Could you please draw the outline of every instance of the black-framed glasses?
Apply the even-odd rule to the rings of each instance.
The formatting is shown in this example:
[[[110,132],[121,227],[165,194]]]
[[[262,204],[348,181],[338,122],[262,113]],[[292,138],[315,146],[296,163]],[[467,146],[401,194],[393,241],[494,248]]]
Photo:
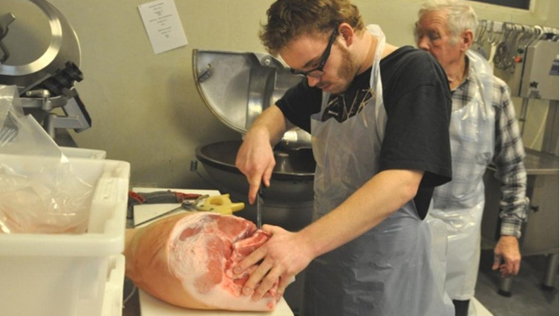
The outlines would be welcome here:
[[[338,27],[336,27],[333,32],[329,40],[328,44],[319,61],[318,66],[308,71],[304,71],[295,69],[294,68],[290,68],[291,73],[297,75],[315,77],[322,77],[325,73],[323,69],[330,55],[331,49],[334,42],[338,34]]]

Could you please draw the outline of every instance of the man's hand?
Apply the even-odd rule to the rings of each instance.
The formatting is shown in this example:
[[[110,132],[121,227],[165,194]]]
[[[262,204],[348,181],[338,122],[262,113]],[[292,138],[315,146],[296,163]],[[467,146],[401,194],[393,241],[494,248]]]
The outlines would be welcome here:
[[[276,284],[278,284],[278,289],[276,293],[276,300],[280,299],[284,293],[286,288],[294,279],[295,275],[303,270],[309,263],[312,259],[309,251],[306,251],[306,243],[301,240],[300,235],[285,230],[280,227],[268,225],[263,225],[263,230],[272,234],[272,237],[264,244],[240,262],[234,270],[234,273],[240,274],[247,269],[258,264],[258,266],[247,280],[243,289],[243,295],[250,296],[255,300],[259,299]]]
[[[253,123],[248,131],[244,136],[244,141],[238,152],[235,165],[247,178],[249,185],[248,200],[251,205],[255,202],[257,193],[263,182],[266,188],[270,186],[270,180],[276,163],[272,147],[279,142],[286,131],[294,126],[289,123],[280,109],[276,105],[272,105],[261,113]]]
[[[247,178],[249,185],[248,200],[251,205],[255,202],[256,196],[261,183],[264,183],[266,187],[270,186],[270,181],[275,164],[274,154],[267,131],[254,129],[247,133],[243,142],[238,152],[236,159],[236,166]]]
[[[517,237],[511,236],[502,235],[499,240],[494,250],[494,262],[491,270],[499,270],[501,274],[502,278],[514,276],[518,274],[520,267],[521,259],[521,255],[519,249],[519,245]],[[503,263],[501,263],[503,259]]]

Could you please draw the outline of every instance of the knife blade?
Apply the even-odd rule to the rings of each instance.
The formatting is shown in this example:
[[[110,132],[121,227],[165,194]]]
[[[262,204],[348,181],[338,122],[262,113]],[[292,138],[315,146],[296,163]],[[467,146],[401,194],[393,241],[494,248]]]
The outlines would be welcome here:
[[[256,224],[258,229],[261,229],[262,225],[262,210],[264,202],[263,199],[263,188],[264,184],[262,183],[260,184],[257,196],[257,203],[256,207],[257,211],[257,222]]]

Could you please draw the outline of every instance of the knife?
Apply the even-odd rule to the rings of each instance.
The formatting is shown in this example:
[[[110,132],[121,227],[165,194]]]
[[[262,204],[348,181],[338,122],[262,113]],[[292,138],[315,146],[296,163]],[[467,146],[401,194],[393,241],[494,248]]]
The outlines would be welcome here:
[[[257,222],[256,224],[258,229],[261,229],[262,225],[262,210],[264,202],[263,199],[263,189],[264,183],[261,183],[257,194],[257,203],[256,207],[257,211]]]

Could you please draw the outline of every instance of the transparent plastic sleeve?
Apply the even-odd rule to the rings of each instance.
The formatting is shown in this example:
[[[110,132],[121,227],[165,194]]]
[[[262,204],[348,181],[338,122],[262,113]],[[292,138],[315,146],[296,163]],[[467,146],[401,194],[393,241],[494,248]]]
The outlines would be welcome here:
[[[25,115],[15,86],[0,86],[0,233],[84,233],[86,229],[94,186],[80,179],[75,175],[70,162],[54,141],[31,115]]]

